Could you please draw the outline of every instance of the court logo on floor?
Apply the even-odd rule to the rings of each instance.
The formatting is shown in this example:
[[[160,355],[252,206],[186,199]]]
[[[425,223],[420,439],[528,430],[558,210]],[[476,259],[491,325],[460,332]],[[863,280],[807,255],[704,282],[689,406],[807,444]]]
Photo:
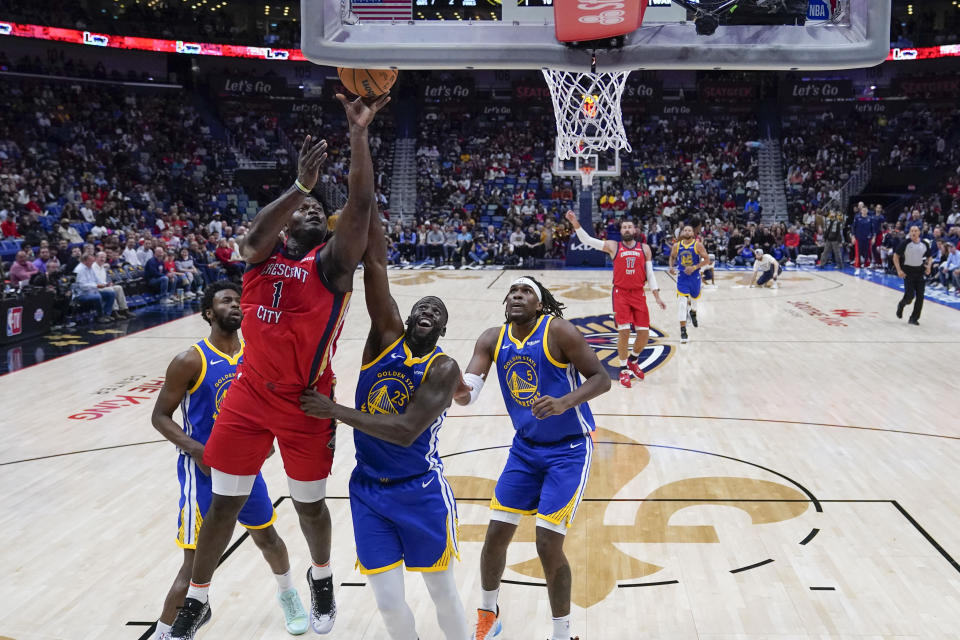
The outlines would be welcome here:
[[[570,319],[594,350],[613,381],[618,379],[620,366],[617,351],[618,332],[612,315],[606,314]],[[659,341],[667,335],[655,327],[651,326],[647,345],[641,353],[639,360],[643,372],[648,373],[658,368],[671,358],[675,350],[674,346]],[[632,332],[630,339],[631,353],[636,334]]]

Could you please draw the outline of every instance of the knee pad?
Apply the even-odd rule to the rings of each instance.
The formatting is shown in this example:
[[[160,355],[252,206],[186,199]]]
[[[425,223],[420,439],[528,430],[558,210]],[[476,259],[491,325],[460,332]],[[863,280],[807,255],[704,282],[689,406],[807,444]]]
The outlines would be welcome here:
[[[490,514],[490,520],[498,521],[514,525],[518,525],[521,519],[522,514],[512,512],[508,512],[494,509],[491,509]]]
[[[288,485],[291,498],[297,502],[306,503],[312,503],[325,499],[325,491],[326,479],[311,481],[299,481],[288,477]]]
[[[235,475],[226,473],[213,468],[211,470],[211,484],[213,493],[224,496],[248,496],[253,487],[256,475]]]

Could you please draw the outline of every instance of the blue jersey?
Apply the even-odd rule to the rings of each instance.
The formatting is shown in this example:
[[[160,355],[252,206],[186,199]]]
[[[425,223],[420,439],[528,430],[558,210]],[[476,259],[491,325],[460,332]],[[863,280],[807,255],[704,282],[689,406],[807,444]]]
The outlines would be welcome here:
[[[236,374],[237,367],[243,356],[243,342],[239,352],[234,356],[230,356],[217,349],[205,338],[192,346],[200,353],[202,361],[202,369],[195,384],[185,395],[181,402],[181,409],[183,417],[183,429],[187,435],[203,444],[208,440],[225,395]]]
[[[695,238],[688,243],[679,240],[679,248],[677,254],[678,278],[695,278],[699,279],[700,275],[699,270],[689,275],[685,273],[684,269],[689,266],[697,266],[700,262],[700,256],[696,250],[696,242]]]
[[[533,442],[550,443],[590,433],[594,428],[594,420],[588,404],[584,403],[568,410],[562,414],[539,420],[532,414],[531,406],[542,395],[562,397],[581,385],[580,375],[572,364],[561,364],[550,354],[547,342],[552,316],[541,315],[529,336],[519,341],[512,333],[512,326],[509,322],[501,328],[495,362],[504,402],[519,436]]]
[[[374,360],[362,366],[357,386],[355,401],[358,410],[372,414],[403,414],[435,359],[444,352],[438,347],[422,357],[414,357],[401,336]],[[408,447],[402,447],[354,430],[357,467],[366,476],[384,481],[421,475],[433,469],[442,469],[442,463],[437,453],[438,434],[446,412],[444,412]]]

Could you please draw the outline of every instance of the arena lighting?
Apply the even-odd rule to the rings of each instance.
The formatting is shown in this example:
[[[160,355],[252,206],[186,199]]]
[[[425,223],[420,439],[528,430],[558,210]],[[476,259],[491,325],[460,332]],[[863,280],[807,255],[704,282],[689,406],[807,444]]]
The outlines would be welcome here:
[[[171,53],[274,60],[308,61],[300,49],[281,49],[255,46],[203,43],[93,33],[88,31],[0,21],[0,36],[11,36],[112,48]],[[902,61],[925,60],[953,57],[960,57],[960,43],[933,47],[905,48],[892,48],[887,61]]]

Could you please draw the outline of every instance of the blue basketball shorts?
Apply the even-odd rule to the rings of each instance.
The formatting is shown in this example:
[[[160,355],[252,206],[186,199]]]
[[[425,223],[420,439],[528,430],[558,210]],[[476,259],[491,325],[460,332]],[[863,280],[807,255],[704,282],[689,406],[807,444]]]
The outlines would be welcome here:
[[[421,475],[388,483],[369,477],[355,468],[349,481],[349,493],[359,570],[365,575],[383,573],[404,563],[408,571],[433,572],[448,569],[452,556],[459,559],[457,514],[453,491],[439,468]]]
[[[678,275],[677,282],[677,288],[678,296],[684,296],[697,299],[701,296],[701,278],[699,272],[691,275],[687,275],[681,271]]]
[[[594,444],[591,435],[587,434],[553,444],[539,445],[515,435],[506,464],[497,482],[491,505],[492,510],[528,515],[535,515],[548,523],[567,527],[571,525],[584,492],[589,475]]]
[[[211,478],[198,469],[192,457],[181,453],[178,463],[178,474],[181,490],[179,502],[177,545],[185,549],[195,549],[201,525],[210,505],[212,497],[212,489]],[[263,529],[273,524],[276,519],[276,514],[262,475],[258,473],[250,494],[239,514],[238,522],[247,529]]]

